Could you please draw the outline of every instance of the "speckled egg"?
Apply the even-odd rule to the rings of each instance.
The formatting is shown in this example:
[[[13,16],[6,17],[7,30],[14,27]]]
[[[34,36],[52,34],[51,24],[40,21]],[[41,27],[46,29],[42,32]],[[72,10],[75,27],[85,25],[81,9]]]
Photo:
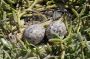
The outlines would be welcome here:
[[[67,32],[65,24],[60,20],[58,20],[53,22],[48,26],[48,27],[46,31],[47,38],[50,39],[54,38],[54,36],[55,34],[61,37],[64,37],[65,36]]]
[[[43,40],[45,33],[45,29],[42,25],[38,24],[33,24],[35,25],[32,25],[26,28],[24,32],[24,38],[28,40],[29,42],[33,44],[37,44],[41,42]]]

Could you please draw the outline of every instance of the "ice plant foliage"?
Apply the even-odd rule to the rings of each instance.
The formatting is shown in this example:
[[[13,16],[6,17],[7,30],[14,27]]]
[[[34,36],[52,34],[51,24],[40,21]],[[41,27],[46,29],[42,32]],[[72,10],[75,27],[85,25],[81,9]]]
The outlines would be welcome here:
[[[90,0],[0,0],[0,59],[90,59]],[[54,20],[50,23],[48,23],[48,26],[41,26],[47,23],[41,24],[42,22],[50,20],[50,19]],[[45,41],[42,41],[44,37],[47,37],[44,39],[47,39],[49,41],[45,44],[43,44]],[[58,19],[63,15],[64,20],[63,21],[59,20]],[[62,40],[61,37],[64,37]],[[43,42],[40,45],[39,43]],[[24,29],[24,33],[23,31]],[[57,38],[58,37],[60,38]]]

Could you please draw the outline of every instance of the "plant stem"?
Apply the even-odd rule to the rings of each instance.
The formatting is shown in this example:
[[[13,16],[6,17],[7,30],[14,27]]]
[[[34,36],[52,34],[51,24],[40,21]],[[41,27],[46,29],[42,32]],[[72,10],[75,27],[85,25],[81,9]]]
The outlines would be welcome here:
[[[65,51],[62,51],[61,59],[64,59],[65,53]]]
[[[65,47],[63,43],[64,43],[62,40],[61,44],[61,48],[62,50],[61,55],[61,59],[64,59],[65,55]]]

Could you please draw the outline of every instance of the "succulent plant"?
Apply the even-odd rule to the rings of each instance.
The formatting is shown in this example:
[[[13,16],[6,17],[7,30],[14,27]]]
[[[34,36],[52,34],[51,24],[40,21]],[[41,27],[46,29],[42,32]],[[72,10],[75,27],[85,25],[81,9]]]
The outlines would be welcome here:
[[[61,37],[64,37],[65,36],[67,32],[66,27],[64,23],[65,22],[60,21],[62,20],[56,20],[58,21],[54,21],[51,23],[50,24],[47,29],[46,32],[47,37],[48,39],[52,39],[52,38],[56,36],[54,35],[57,35]]]
[[[40,24],[34,24],[30,26],[25,29],[24,34],[24,38],[31,42],[32,44],[36,44],[40,43],[43,39],[45,34],[45,28]]]

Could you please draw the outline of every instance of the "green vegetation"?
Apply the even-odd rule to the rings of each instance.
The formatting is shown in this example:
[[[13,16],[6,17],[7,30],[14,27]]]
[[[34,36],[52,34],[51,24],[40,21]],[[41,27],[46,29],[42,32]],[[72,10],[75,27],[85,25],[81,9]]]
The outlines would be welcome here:
[[[0,59],[90,59],[90,1],[88,0],[0,0]],[[44,22],[48,20],[48,15],[45,15],[44,12],[47,11],[54,9],[58,9],[56,8],[63,8],[67,9],[67,12],[63,13],[63,18],[64,18],[63,22],[65,23],[67,30],[68,33],[67,34],[65,38],[60,38],[60,37],[56,35],[55,38],[49,40],[47,43],[43,44],[43,43],[35,45],[32,44],[23,38],[23,31],[27,25],[25,25],[25,20],[28,20],[29,17],[30,23],[36,20],[38,20],[40,22]],[[35,17],[37,18],[32,18]],[[27,21],[26,23],[28,24]]]

